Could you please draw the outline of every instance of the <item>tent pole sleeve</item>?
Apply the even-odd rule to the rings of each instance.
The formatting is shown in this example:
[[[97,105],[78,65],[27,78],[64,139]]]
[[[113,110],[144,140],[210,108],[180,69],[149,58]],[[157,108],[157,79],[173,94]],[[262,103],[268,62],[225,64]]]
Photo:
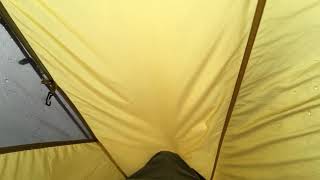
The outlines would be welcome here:
[[[244,77],[246,69],[251,53],[255,40],[259,27],[262,16],[266,2],[266,0],[258,0],[252,24],[247,43],[240,68],[238,75],[233,93],[227,113],[224,125],[221,134],[217,150],[213,167],[211,175],[210,180],[213,180],[214,176],[217,166],[223,142],[227,129],[229,123],[232,115],[233,109],[235,105],[240,89],[242,81]]]

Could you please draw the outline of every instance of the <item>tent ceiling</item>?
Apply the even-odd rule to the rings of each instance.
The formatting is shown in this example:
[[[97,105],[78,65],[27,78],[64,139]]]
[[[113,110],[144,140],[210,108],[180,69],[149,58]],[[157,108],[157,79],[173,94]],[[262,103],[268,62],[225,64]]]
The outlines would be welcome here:
[[[149,158],[160,150],[167,150],[176,152],[205,177],[209,178],[221,133],[248,37],[257,1],[209,0],[181,0],[101,1],[89,2],[72,0],[62,3],[54,0],[42,1],[24,1],[2,0],[13,19],[56,81],[68,95],[82,114],[99,139],[126,173],[131,174],[144,165]],[[225,138],[218,163],[215,179],[319,179],[319,129],[319,62],[319,30],[320,4],[318,0],[302,1],[280,0],[268,1],[239,95]]]

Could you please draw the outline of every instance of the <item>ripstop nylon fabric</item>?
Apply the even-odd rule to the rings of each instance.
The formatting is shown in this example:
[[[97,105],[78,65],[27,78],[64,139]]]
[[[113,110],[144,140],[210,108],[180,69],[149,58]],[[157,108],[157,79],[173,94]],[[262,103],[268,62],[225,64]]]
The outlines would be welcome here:
[[[216,174],[214,179],[220,180],[235,180],[239,179],[254,180],[280,180],[284,179],[297,180],[303,179],[316,180],[320,178],[320,87],[320,2],[316,0],[304,1],[278,0],[276,1],[267,1],[260,27],[237,101],[223,144]]]
[[[62,146],[39,149],[30,150],[4,154],[0,155],[0,179],[7,180],[20,180],[24,179],[41,180],[57,180],[61,179],[66,180],[84,179],[101,180],[109,179],[122,180],[126,179],[122,175],[108,158],[101,148],[97,143],[89,143],[85,144],[81,144]]]
[[[2,0],[14,19],[55,79],[70,97],[84,116],[99,139],[111,153],[122,168],[129,174],[141,167],[158,150],[170,150],[179,153],[191,166],[208,178],[221,130],[250,27],[256,1],[160,1],[147,1],[131,2],[127,1],[81,2],[69,1],[65,2],[43,1]],[[319,94],[320,90],[319,63],[319,25],[320,8],[319,1],[314,0],[304,1],[280,0],[268,1],[247,70],[222,148],[215,179],[320,179],[319,143]]]
[[[59,85],[67,94],[82,114],[96,135],[127,174],[131,174],[143,166],[150,157],[160,150],[169,150],[177,153],[187,161],[189,165],[208,178],[211,172],[212,166],[221,132],[248,36],[257,0],[244,1],[222,0],[168,0],[158,1],[154,0],[130,1],[126,0],[116,1],[52,1],[2,0],[9,13]]]

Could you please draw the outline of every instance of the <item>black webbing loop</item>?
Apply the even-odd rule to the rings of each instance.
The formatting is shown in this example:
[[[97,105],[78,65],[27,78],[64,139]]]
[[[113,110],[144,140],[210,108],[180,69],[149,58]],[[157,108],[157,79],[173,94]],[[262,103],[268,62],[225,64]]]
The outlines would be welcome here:
[[[55,94],[55,90],[56,92],[57,87],[56,83],[52,80],[49,80],[45,79],[41,81],[41,83],[47,86],[49,90],[48,95],[47,95],[45,104],[48,106],[51,106],[51,100],[52,96],[56,95]]]
[[[49,91],[47,97],[46,98],[46,102],[44,103],[48,106],[51,106],[51,99],[53,95],[54,97],[54,94],[53,93]]]
[[[32,62],[31,58],[25,57],[27,58],[24,58],[18,61],[18,62],[20,65],[24,65],[28,64]]]

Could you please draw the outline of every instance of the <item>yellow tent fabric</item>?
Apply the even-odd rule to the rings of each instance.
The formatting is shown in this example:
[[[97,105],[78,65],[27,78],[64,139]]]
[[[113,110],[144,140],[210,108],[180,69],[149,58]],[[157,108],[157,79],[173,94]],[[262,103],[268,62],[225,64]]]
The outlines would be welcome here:
[[[279,0],[275,1],[267,1],[260,27],[237,101],[226,135],[221,153],[215,178],[225,180],[244,179],[248,180],[265,179],[283,179],[298,180],[302,179],[315,180],[320,179],[320,95],[320,2],[316,0],[304,1]]]
[[[65,91],[84,117],[101,143],[107,148],[119,166],[129,175],[141,168],[150,157],[160,150],[176,151],[191,166],[209,180],[218,145],[248,37],[257,3],[257,0],[236,1],[232,0],[142,0],[138,1],[120,0],[89,1],[19,0],[1,0],[16,23],[59,86]],[[226,133],[214,178],[218,180],[239,179],[307,179],[315,180],[320,178],[319,126],[320,108],[320,38],[319,34],[320,2],[316,0],[303,1],[293,0],[267,1],[260,27],[235,107]],[[88,145],[76,145],[8,154],[1,158],[11,157],[9,169],[15,167],[15,158],[24,153],[30,154],[27,158],[36,159],[36,153],[42,156],[49,151],[62,150],[54,153],[65,158],[69,148],[77,146],[93,156],[101,151],[86,150]],[[111,169],[105,172],[98,170],[95,178],[98,179],[108,173],[112,175],[107,179],[124,179],[107,158],[90,163],[97,166],[106,160],[105,169]],[[63,165],[57,164],[54,175],[59,180]],[[85,160],[81,158],[70,163],[80,162],[73,170],[84,168],[79,165]],[[70,177],[85,177],[71,171]],[[49,176],[42,170],[42,177]]]
[[[115,179],[120,180],[125,179],[108,158],[101,148],[97,143],[89,143],[85,144],[79,144],[46,148],[15,152],[14,153],[2,154],[0,157],[0,179],[5,180],[32,180],[57,180],[61,179],[66,180],[73,180],[90,179],[96,180]]]
[[[106,147],[119,165],[127,174],[131,174],[143,166],[150,157],[160,150],[170,150],[178,153],[194,168],[206,177],[210,177],[218,141],[235,83],[250,29],[257,1],[210,0],[196,1],[173,0],[157,1],[144,0],[140,1],[41,1],[17,1],[3,0],[4,5],[56,81],[72,100],[89,124],[98,138]]]

